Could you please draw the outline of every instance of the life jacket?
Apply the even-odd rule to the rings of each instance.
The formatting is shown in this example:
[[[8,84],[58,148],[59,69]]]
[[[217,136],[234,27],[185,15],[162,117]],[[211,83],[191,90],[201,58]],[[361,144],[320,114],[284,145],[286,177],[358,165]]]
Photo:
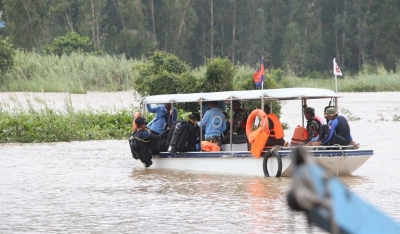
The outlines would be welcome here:
[[[307,138],[308,134],[307,129],[303,127],[298,125],[295,129],[293,136],[291,140],[291,145],[299,145],[304,144],[304,142]]]
[[[220,147],[215,143],[212,143],[208,141],[201,141],[201,150],[204,151],[208,151],[206,152],[213,151],[221,151]]]
[[[316,116],[315,115],[312,119],[316,121],[318,124],[318,132],[315,132],[314,137],[318,136],[319,135],[319,131],[321,127],[322,124],[323,126],[323,121],[320,117]]]
[[[277,139],[281,139],[285,136],[284,135],[283,127],[277,115],[273,113],[269,113],[271,114],[267,114],[267,117],[273,121],[274,127],[275,128],[271,129],[271,133],[272,131],[275,133],[268,135],[271,137],[275,137]]]

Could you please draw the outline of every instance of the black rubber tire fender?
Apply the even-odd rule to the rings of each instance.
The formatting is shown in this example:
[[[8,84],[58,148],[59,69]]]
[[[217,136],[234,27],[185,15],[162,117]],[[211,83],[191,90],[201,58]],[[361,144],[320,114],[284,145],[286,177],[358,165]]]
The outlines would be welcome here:
[[[273,177],[280,177],[282,172],[282,161],[281,157],[278,152],[278,150],[269,150],[264,157],[263,162],[263,168],[264,176],[267,177],[271,177],[271,176],[268,171],[267,166],[268,159],[272,157],[273,156],[275,157],[278,163],[278,169],[276,175]]]

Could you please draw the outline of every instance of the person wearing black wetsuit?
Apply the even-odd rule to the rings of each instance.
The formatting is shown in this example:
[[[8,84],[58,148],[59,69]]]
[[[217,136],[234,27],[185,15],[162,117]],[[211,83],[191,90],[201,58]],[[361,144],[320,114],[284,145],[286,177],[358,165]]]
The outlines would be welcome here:
[[[354,142],[352,137],[350,133],[350,127],[347,120],[344,116],[338,115],[338,112],[335,107],[330,107],[325,111],[325,116],[329,121],[328,125],[324,125],[321,130],[318,141],[311,144],[315,146],[322,145],[341,145],[343,146],[351,144],[356,148],[358,148],[358,144]]]

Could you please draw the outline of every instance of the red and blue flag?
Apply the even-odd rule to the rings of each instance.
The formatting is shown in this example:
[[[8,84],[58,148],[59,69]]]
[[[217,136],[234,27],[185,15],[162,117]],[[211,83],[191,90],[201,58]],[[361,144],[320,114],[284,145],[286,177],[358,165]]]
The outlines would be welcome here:
[[[265,75],[264,68],[264,59],[262,58],[260,62],[260,66],[257,71],[253,74],[253,78],[255,83],[256,88],[263,88],[263,84]]]

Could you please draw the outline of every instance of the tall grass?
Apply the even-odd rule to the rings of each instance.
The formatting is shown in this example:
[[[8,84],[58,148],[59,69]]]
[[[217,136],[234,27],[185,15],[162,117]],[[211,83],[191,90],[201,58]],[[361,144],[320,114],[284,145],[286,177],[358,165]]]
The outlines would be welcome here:
[[[85,93],[89,90],[96,91],[115,91],[135,89],[133,80],[138,77],[138,73],[132,68],[137,65],[145,63],[148,61],[128,59],[122,55],[96,55],[75,53],[59,57],[55,55],[45,55],[34,52],[17,51],[15,58],[15,67],[0,78],[0,91],[20,91],[53,92]],[[363,92],[386,91],[400,91],[400,73],[395,73],[387,72],[383,66],[369,66],[365,65],[359,75],[353,76],[338,77],[338,92]],[[292,77],[288,75],[281,77],[276,81],[280,87],[313,87],[335,89],[335,81],[333,76],[328,78],[317,72],[312,72],[309,78]],[[238,89],[242,84],[248,80],[252,80],[252,75],[257,68],[246,65],[239,65],[235,67],[236,69],[236,75],[232,79],[234,88]],[[200,67],[192,70],[192,74],[199,78],[205,77],[206,67]]]
[[[368,92],[391,91],[400,91],[400,74],[394,73],[396,74],[387,74],[383,75],[371,74],[362,74],[355,77],[337,78],[337,82],[338,92]],[[309,87],[322,88],[335,89],[335,81],[334,77],[327,79],[312,79],[308,78],[286,77],[281,82],[282,87]]]
[[[131,67],[143,61],[127,59],[122,55],[117,56],[105,55],[95,55],[75,53],[67,56],[45,55],[33,52],[17,51],[15,58],[15,67],[4,76],[5,82],[0,86],[0,91],[23,91],[46,92],[59,92],[84,93],[88,90],[105,91],[117,91],[131,89],[133,88],[133,80],[136,74]]]

